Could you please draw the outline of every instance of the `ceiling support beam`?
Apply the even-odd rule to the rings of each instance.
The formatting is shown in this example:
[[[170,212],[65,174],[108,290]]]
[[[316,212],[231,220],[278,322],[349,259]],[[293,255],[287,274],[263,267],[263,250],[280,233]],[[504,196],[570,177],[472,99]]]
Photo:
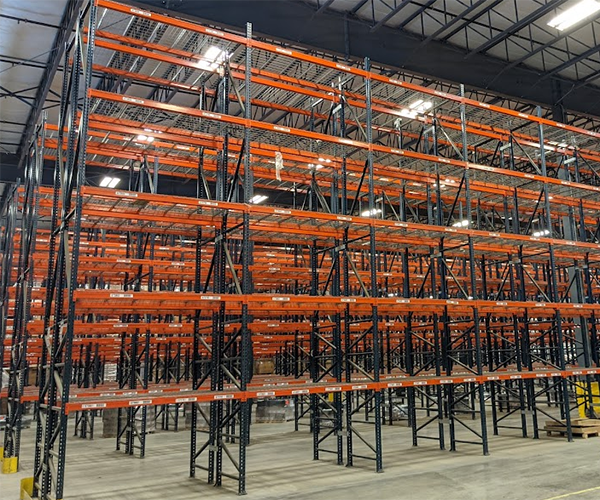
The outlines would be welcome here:
[[[395,28],[400,29],[401,29],[405,27],[407,25],[413,20],[420,15],[428,8],[436,2],[438,0],[428,0],[428,2],[421,6],[421,8],[410,16],[399,25]]]
[[[356,15],[356,13],[370,0],[361,0],[348,12],[352,15]]]
[[[401,2],[372,27],[370,31],[375,32],[388,21],[402,10],[412,2],[409,0],[401,0]]]
[[[328,8],[328,6],[332,4],[334,0],[325,0],[319,7],[317,11],[316,10],[316,15],[320,14],[322,12]]]
[[[463,29],[465,28],[466,24],[470,23],[475,21],[490,11],[494,8],[505,0],[495,0],[484,9],[475,14],[470,18],[468,19],[466,23],[461,25],[457,27],[449,33],[444,36],[440,41],[446,41]]]
[[[453,26],[458,22],[485,3],[489,0],[478,0],[469,7],[456,16],[449,22],[444,24],[440,28],[430,35],[422,42],[421,46],[425,45]]]
[[[600,52],[600,46],[596,45],[588,50],[573,58],[563,63],[551,70],[545,73],[539,80],[542,81],[558,73],[571,66]]]
[[[529,24],[534,22],[538,19],[557,7],[566,2],[566,0],[549,0],[546,4],[530,14],[526,16],[511,26],[472,51],[464,58],[467,59],[480,52],[484,52],[500,43]]]
[[[580,29],[583,25],[577,24],[576,25],[567,30],[564,31],[559,35],[545,44],[539,46],[532,50],[528,52],[518,59],[515,60],[506,65],[501,72],[502,73],[511,69],[517,66],[533,56],[553,46],[558,42],[569,36],[574,32]],[[590,22],[595,21],[600,18],[600,12],[599,12],[590,18]]]

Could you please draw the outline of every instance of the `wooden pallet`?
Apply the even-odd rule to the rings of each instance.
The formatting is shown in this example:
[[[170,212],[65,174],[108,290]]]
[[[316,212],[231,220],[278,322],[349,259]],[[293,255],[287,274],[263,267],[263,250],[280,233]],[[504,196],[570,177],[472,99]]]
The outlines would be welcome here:
[[[572,435],[580,437],[586,439],[590,437],[600,436],[600,428],[591,428],[580,429],[572,428]],[[558,434],[562,436],[566,436],[567,432],[566,428],[559,427],[551,428],[545,427],[544,429],[548,437],[554,434]]]
[[[572,422],[571,428],[573,436],[578,436],[586,439],[589,437],[600,436],[600,419],[590,419],[582,418],[580,419],[573,419]],[[567,429],[563,422],[559,423],[555,421],[546,421],[544,429],[547,435],[558,434],[563,436],[567,434]]]
[[[600,419],[582,418],[576,418],[578,419],[573,419],[571,420],[572,426],[583,426],[581,427],[587,426],[591,426],[600,427]]]

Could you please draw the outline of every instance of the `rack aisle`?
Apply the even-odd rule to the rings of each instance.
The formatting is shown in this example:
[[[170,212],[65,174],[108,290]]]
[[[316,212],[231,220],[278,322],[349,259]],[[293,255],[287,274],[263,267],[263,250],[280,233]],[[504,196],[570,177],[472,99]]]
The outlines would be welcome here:
[[[367,460],[376,472],[384,471],[382,426],[393,423],[398,405],[405,409],[414,446],[430,441],[443,451],[474,445],[487,456],[498,433],[540,438],[541,418],[563,421],[568,441],[572,439],[571,418],[578,413],[594,417],[593,387],[600,379],[600,344],[598,340],[600,229],[598,133],[546,119],[540,107],[532,115],[467,98],[463,87],[455,95],[383,75],[372,69],[370,60],[342,62],[254,37],[251,26],[241,35],[107,0],[87,1],[66,47],[59,116],[40,124],[23,185],[6,205],[2,233],[2,346],[8,346],[10,424],[5,432],[4,463],[17,470],[23,405],[36,403],[36,447],[31,498],[64,498],[69,419],[78,438],[92,439],[98,415],[115,415],[117,451],[142,458],[149,450],[148,427],[162,421],[162,430],[179,430],[181,414],[190,430],[189,473],[217,486],[233,481],[239,494],[245,494],[253,402],[283,397],[295,402],[295,429],[308,422],[315,459],[350,465]],[[40,186],[43,160],[54,162],[54,186]],[[257,363],[274,360],[276,374],[256,374]],[[28,386],[26,373],[37,369],[37,387]]]

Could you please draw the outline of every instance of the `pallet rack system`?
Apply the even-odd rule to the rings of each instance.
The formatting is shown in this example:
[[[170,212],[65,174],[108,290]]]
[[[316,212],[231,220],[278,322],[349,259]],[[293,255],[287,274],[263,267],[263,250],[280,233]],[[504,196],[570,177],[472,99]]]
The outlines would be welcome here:
[[[599,378],[600,350],[597,330],[600,236],[598,134],[531,114],[424,87],[372,71],[368,59],[360,63],[328,59],[254,38],[250,25],[243,35],[105,0],[86,3],[65,52],[60,111],[55,123],[40,124],[23,185],[8,204],[2,236],[2,345],[10,345],[9,420],[4,443],[5,463],[18,463],[22,404],[37,401],[36,448],[32,497],[63,498],[69,414],[75,413],[75,433],[92,438],[96,411],[119,410],[117,449],[145,456],[148,407],[159,406],[167,423],[173,410],[185,405],[191,420],[190,476],[203,469],[209,482],[220,486],[224,476],[236,480],[239,493],[245,493],[251,405],[257,399],[287,396],[297,401],[296,427],[308,414],[315,460],[331,452],[339,464],[367,458],[382,472],[382,427],[398,397],[407,403],[413,445],[432,438],[443,449],[471,443],[489,453],[488,418],[494,434],[516,425],[522,436],[539,437],[539,415],[566,420],[568,440],[571,436],[570,415],[577,406],[592,413],[591,383]],[[129,182],[125,188],[101,188],[90,171],[100,167]],[[159,194],[168,179],[192,183],[196,196]],[[276,358],[277,376],[253,375],[253,361],[266,356]],[[43,160],[55,161],[53,188],[39,186]],[[28,358],[38,367],[38,392],[25,387]],[[115,362],[117,381],[104,381],[104,369]],[[17,228],[17,201],[23,213],[20,232]]]

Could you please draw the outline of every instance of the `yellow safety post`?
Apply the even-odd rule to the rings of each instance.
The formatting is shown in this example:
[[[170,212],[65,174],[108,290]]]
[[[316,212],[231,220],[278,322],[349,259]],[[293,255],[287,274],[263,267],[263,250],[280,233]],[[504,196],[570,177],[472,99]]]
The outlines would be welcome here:
[[[33,477],[29,477],[21,480],[20,497],[21,500],[31,500],[33,493],[33,489],[34,479]]]
[[[8,457],[3,459],[2,466],[2,473],[6,474],[10,474],[15,473],[18,471],[18,457]]]
[[[586,405],[589,401],[589,396],[587,393],[587,384],[578,383],[576,386],[576,391],[579,415],[582,418],[587,418],[586,411]],[[600,415],[600,388],[598,382],[594,382],[589,385],[591,386],[592,406],[594,413]]]

